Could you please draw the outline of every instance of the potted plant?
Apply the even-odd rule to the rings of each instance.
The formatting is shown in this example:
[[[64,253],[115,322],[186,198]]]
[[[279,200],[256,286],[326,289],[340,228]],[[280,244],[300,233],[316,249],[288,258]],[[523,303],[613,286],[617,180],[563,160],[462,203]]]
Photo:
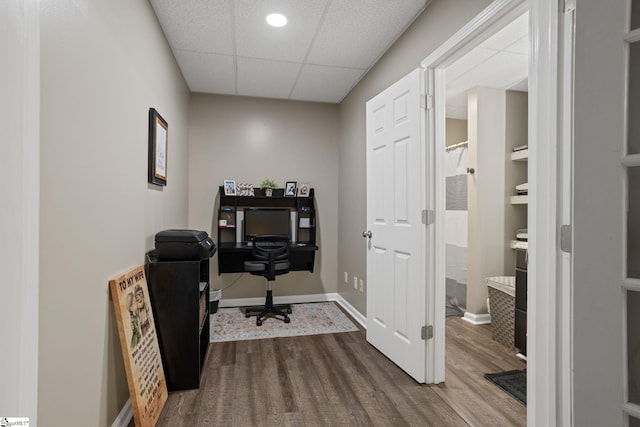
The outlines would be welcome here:
[[[277,188],[277,185],[275,181],[269,178],[265,178],[261,183],[260,186],[265,192],[266,197],[271,197],[272,195],[273,189]]]

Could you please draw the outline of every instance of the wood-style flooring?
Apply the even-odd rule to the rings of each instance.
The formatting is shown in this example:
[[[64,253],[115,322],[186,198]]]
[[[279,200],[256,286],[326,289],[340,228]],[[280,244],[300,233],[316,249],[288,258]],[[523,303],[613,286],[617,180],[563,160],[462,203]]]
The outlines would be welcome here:
[[[526,407],[484,378],[483,373],[525,368],[525,364],[510,351],[491,339],[491,326],[473,326],[457,318],[447,318],[447,358],[446,383],[435,386],[419,385],[367,342],[364,331],[346,333],[218,343],[210,344],[200,389],[170,393],[158,425],[167,427],[218,426],[333,426],[337,425],[394,426],[526,426]]]

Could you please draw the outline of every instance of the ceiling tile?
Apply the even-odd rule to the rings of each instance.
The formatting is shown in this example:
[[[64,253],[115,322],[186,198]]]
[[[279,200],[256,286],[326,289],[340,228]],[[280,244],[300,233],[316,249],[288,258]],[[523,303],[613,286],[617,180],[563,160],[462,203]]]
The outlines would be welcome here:
[[[526,78],[516,83],[507,89],[511,90],[523,92],[528,92],[528,78]]]
[[[446,105],[446,117],[448,118],[464,120],[468,120],[468,118],[467,107],[458,107]]]
[[[446,68],[446,77],[447,85],[449,85],[457,79],[482,63],[492,56],[496,54],[495,50],[478,47],[468,53]]]
[[[235,94],[235,73],[233,57],[228,56],[193,52],[189,51],[174,50],[177,62],[189,87],[192,92],[228,94]]]
[[[302,1],[298,0],[275,0],[271,1],[235,0],[236,53],[240,56],[283,61],[302,62],[306,56],[323,14],[327,0]],[[268,25],[265,20],[267,14],[276,12],[288,17],[288,24],[280,28],[275,28]]]
[[[155,0],[149,0],[190,89],[199,92],[282,98],[294,97],[310,101],[339,102],[400,35],[431,0]],[[275,12],[288,16],[288,25],[282,28],[269,27],[265,21],[266,15]]]
[[[527,77],[528,73],[528,56],[504,52],[500,52],[473,69],[473,71],[464,75],[447,85],[447,89],[455,93],[461,90],[466,90],[472,87],[478,86],[505,89]]]
[[[524,36],[527,36],[529,32],[529,13],[527,12],[508,24],[500,31],[488,39],[479,46],[497,50],[502,50]]]
[[[525,13],[506,26],[446,69],[446,111],[447,117],[454,118],[466,117],[467,104],[466,99],[468,90],[475,87],[486,87],[527,91],[529,52],[528,21],[528,13]]]
[[[288,98],[294,85],[300,70],[301,65],[296,63],[271,61],[249,58],[244,58],[238,57],[237,62],[238,84],[238,95],[277,98]]]
[[[150,0],[167,39],[172,49],[179,49],[229,55],[233,54],[232,35],[232,28],[230,19],[231,9],[230,0],[186,1],[164,0]]]
[[[347,1],[331,1],[327,13],[314,42],[308,58],[308,63],[364,69],[369,69],[373,64],[390,46],[406,27],[425,6],[427,0],[380,1],[362,0],[351,0]]]
[[[528,55],[530,50],[529,36],[525,35],[508,46],[504,50],[504,51],[513,53],[517,53],[521,54]]]
[[[297,100],[339,103],[342,99],[359,80],[365,72],[365,70],[352,69],[329,67],[313,65],[305,65],[302,70],[292,94],[291,98]]]
[[[448,92],[446,102],[447,107],[466,108],[468,103],[467,90],[461,90],[454,93]]]

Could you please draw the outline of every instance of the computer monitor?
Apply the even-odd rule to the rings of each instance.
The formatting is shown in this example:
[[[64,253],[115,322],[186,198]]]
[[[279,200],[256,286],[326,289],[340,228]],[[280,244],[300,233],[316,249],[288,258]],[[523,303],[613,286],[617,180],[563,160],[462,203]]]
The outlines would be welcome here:
[[[253,237],[261,235],[273,235],[286,236],[291,240],[291,209],[255,208],[244,208],[244,241],[250,241]]]

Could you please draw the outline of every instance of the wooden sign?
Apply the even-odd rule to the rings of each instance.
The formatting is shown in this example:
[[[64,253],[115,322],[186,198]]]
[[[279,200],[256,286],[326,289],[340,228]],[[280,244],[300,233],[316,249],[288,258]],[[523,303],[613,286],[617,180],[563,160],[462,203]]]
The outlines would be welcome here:
[[[116,279],[109,282],[119,333],[120,340],[134,415],[135,425],[140,427],[155,426],[168,397],[167,389],[146,279],[143,267],[141,266]]]

